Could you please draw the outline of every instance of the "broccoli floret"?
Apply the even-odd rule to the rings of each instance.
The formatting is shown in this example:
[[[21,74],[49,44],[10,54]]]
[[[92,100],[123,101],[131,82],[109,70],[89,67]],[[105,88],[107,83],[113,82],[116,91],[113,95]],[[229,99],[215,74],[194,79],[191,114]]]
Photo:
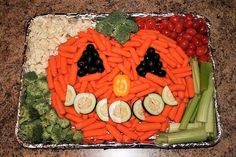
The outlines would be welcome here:
[[[57,144],[61,143],[62,139],[61,137],[62,129],[59,125],[54,125],[51,130],[50,134],[52,139],[52,143]]]
[[[109,19],[109,21],[114,27],[120,24],[121,23],[122,23],[126,20],[127,16],[125,12],[117,11],[115,11],[110,14],[109,15],[107,18],[108,21]]]
[[[43,143],[49,143],[51,139],[51,135],[48,133],[46,129],[43,129],[43,132],[42,137]]]
[[[63,129],[61,133],[61,141],[64,143],[70,143],[71,142],[73,138],[73,134],[71,130],[70,131],[70,127],[66,127],[68,128]]]
[[[118,42],[122,44],[126,42],[128,40],[129,40],[130,35],[129,34],[130,30],[129,29],[126,25],[122,24],[118,26],[115,28],[115,30],[112,35]]]
[[[81,143],[83,140],[83,135],[80,131],[76,131],[73,136],[73,141],[76,143]]]
[[[39,118],[39,114],[37,110],[35,110],[32,106],[24,104],[24,105],[21,106],[20,118],[20,122],[19,120],[20,124],[21,124],[25,122],[29,122]]]
[[[49,104],[43,103],[44,102],[40,102],[38,103],[33,107],[38,111],[39,115],[43,115],[44,114],[50,110]]]
[[[126,20],[124,24],[128,29],[130,32],[136,33],[138,31],[138,27],[136,23],[134,21],[130,20]]]
[[[67,128],[70,124],[70,123],[67,119],[63,118],[58,118],[57,124],[61,125],[60,126],[60,127],[65,128]]]
[[[103,21],[99,22],[96,26],[96,29],[97,31],[107,35],[110,35],[112,33],[113,29],[113,27],[109,22],[105,21]]]
[[[46,81],[43,79],[38,79],[36,82],[36,88],[35,86],[36,89],[42,91],[40,92],[47,93],[48,92],[48,88],[47,81]]]
[[[47,112],[44,116],[45,120],[49,122],[51,123],[49,124],[56,124],[58,119],[56,112],[52,109],[51,110]]]
[[[24,138],[31,143],[35,144],[43,142],[42,141],[42,137],[43,129],[41,125],[40,120],[35,120],[35,121],[22,125],[21,124],[20,131],[21,135],[22,133],[23,138]]]
[[[38,79],[38,78],[37,74],[33,71],[31,71],[24,74],[24,79],[26,79],[30,81],[34,81],[34,80]]]

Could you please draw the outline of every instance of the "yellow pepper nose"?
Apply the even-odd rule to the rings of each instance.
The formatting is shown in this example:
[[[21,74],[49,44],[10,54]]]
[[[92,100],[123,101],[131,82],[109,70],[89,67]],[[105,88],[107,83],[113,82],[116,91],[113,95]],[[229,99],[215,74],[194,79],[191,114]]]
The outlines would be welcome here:
[[[113,91],[116,96],[123,96],[121,97],[125,96],[129,94],[130,86],[130,78],[126,75],[120,74],[116,76],[113,80]]]

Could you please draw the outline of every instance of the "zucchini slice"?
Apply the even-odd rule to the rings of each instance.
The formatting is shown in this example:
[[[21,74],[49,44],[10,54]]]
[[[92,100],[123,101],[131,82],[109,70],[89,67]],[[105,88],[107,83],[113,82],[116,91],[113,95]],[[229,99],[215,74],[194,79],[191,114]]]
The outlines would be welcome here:
[[[76,97],[74,103],[74,107],[76,112],[83,114],[87,114],[92,112],[94,109],[96,105],[96,97],[91,93],[79,93]]]
[[[134,103],[132,108],[133,112],[133,113],[137,119],[138,118],[140,120],[145,120],[144,110],[142,104],[142,102],[139,98],[136,102],[135,100],[135,103]]]
[[[146,111],[151,114],[154,115],[158,115],[163,111],[164,107],[164,103],[160,95],[159,95],[155,93],[150,93],[152,94],[149,94],[144,98],[143,105]]]
[[[106,98],[105,98],[101,100],[97,103],[96,108],[96,112],[98,116],[102,121],[107,121],[105,122],[109,121],[108,109],[107,105],[108,107],[107,100]]]
[[[69,106],[73,105],[75,97],[76,97],[76,93],[74,88],[72,87],[74,86],[68,85],[67,86],[66,99],[64,104],[65,106]]]
[[[177,105],[178,103],[175,99],[171,91],[168,86],[165,86],[163,89],[162,94],[162,98],[164,102],[168,105]]]
[[[131,111],[130,106],[125,102],[121,100],[119,100],[114,102],[110,105],[109,110],[109,114],[112,120],[113,121],[117,123],[122,123],[128,121],[131,117],[131,113],[132,115]]]

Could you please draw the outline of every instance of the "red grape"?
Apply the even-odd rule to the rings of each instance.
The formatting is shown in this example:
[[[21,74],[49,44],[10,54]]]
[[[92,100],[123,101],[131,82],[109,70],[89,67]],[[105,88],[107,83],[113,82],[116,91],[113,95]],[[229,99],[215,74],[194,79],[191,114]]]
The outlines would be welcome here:
[[[179,42],[179,46],[183,49],[184,49],[184,50],[188,48],[189,42],[188,40],[184,39],[183,39]]]
[[[203,36],[202,39],[202,43],[204,44],[208,44],[208,37],[207,36]]]
[[[188,39],[186,40],[191,40],[192,38],[192,36],[188,33],[184,33],[183,38]]]
[[[201,46],[197,47],[197,48],[196,52],[197,56],[201,56],[205,54],[206,54],[207,50],[208,50],[207,46]]]
[[[188,20],[193,20],[194,19],[192,14],[186,14],[185,19]]]
[[[189,44],[189,47],[187,48],[195,50],[196,48],[196,47],[191,41]]]
[[[174,25],[174,23],[173,25],[170,21],[167,27],[169,31],[174,31],[174,27],[175,29]]]
[[[170,21],[174,24],[175,24],[180,21],[180,16],[179,15],[175,15],[170,17]]]
[[[177,22],[175,26],[175,30],[178,34],[179,33],[183,31],[183,23],[179,22],[178,23]]]
[[[187,28],[191,28],[193,25],[193,21],[189,20],[185,20],[185,22],[184,26]]]
[[[193,28],[188,28],[186,31],[187,33],[193,36],[197,33],[195,29]]]
[[[201,46],[202,45],[201,40],[197,39],[199,38],[193,37],[192,41],[195,46]]]
[[[186,54],[191,57],[195,56],[195,50],[193,49],[188,48],[186,51]]]

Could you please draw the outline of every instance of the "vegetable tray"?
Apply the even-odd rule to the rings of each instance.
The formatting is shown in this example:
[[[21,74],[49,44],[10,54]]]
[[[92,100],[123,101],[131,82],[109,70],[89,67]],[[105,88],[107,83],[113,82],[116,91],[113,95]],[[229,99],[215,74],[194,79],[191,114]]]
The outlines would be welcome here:
[[[217,133],[217,136],[215,140],[203,142],[194,143],[180,144],[154,144],[140,143],[124,144],[112,142],[110,142],[103,144],[30,144],[23,140],[19,137],[19,131],[20,123],[19,125],[20,110],[22,103],[22,99],[24,87],[23,76],[24,75],[26,70],[25,68],[26,56],[24,56],[24,61],[21,80],[20,97],[19,95],[18,112],[17,121],[15,131],[16,136],[18,141],[23,147],[30,148],[42,148],[65,149],[75,149],[73,148],[81,149],[79,148],[88,149],[106,149],[113,148],[111,149],[118,148],[161,148],[165,149],[176,148],[184,149],[189,148],[193,148],[210,147],[216,145],[220,140],[220,138],[222,134],[222,130],[220,122],[220,116],[218,110],[217,91],[216,87],[215,86],[214,99],[214,106],[216,110]],[[68,13],[66,14],[52,14],[55,15],[62,15],[70,17],[74,17],[80,19],[88,19],[92,21],[92,25],[95,25],[95,21],[106,16],[108,14],[84,14]],[[212,54],[213,49],[211,47],[210,38],[210,34],[211,24],[209,20],[204,17],[200,15],[194,14],[196,17],[200,17],[206,20],[207,26],[208,26],[208,30],[209,42],[208,47],[210,50],[210,59],[212,63],[213,67],[213,72],[215,69],[215,62],[213,57]],[[151,13],[128,13],[133,17],[138,17],[136,16],[143,17],[150,16],[167,17],[173,15],[172,13],[165,14]],[[30,33],[29,26],[32,21],[33,23],[34,17],[28,23],[26,32],[25,45],[25,53],[27,48],[28,44],[28,37]],[[45,14],[43,15],[38,15],[40,16],[44,16],[49,14]],[[213,79],[215,83],[215,81],[214,76],[213,74]]]

